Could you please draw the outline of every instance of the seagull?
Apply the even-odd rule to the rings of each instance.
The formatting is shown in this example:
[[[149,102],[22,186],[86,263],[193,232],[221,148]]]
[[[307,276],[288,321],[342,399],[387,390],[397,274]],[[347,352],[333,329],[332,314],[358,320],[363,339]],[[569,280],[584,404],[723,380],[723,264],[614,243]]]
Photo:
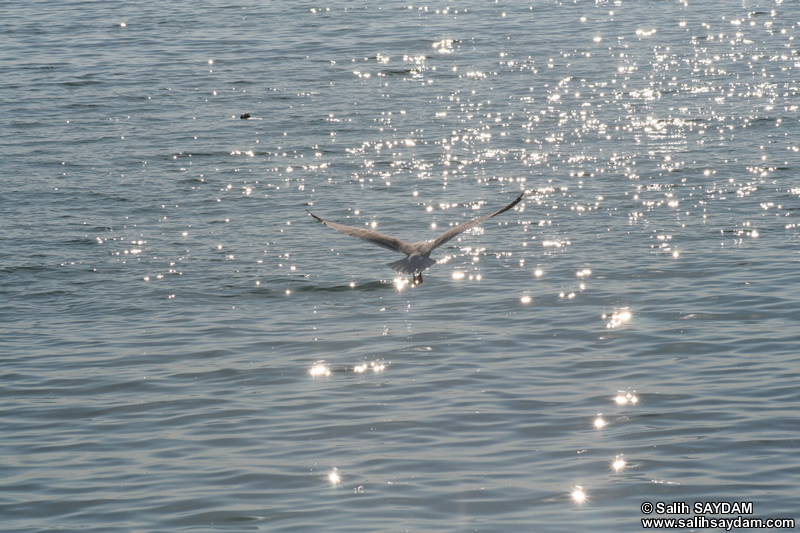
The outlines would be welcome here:
[[[344,225],[322,219],[307,210],[309,214],[319,222],[335,230],[355,238],[363,240],[392,251],[407,255],[403,259],[387,264],[398,273],[413,274],[414,285],[419,285],[423,283],[422,272],[436,264],[436,260],[429,257],[431,252],[460,234],[480,224],[488,219],[507,211],[517,205],[522,199],[526,192],[522,192],[514,201],[502,208],[490,214],[478,217],[458,225],[440,235],[436,239],[427,241],[420,241],[412,243],[371,230]]]

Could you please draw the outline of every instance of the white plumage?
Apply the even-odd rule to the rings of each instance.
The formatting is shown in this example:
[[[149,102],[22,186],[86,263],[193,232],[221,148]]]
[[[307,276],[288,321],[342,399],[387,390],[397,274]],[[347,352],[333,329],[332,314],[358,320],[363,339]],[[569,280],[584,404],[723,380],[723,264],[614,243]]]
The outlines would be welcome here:
[[[406,258],[387,264],[394,270],[401,273],[414,275],[414,284],[422,284],[422,272],[436,264],[436,260],[429,257],[433,250],[449,241],[458,235],[480,224],[486,220],[502,213],[516,206],[522,199],[525,193],[523,192],[512,202],[501,209],[490,214],[479,217],[463,223],[443,233],[435,239],[430,241],[420,241],[412,243],[395,238],[376,231],[339,224],[325,220],[308,211],[310,215],[320,222],[333,229],[352,237],[366,241],[389,250],[405,254]]]

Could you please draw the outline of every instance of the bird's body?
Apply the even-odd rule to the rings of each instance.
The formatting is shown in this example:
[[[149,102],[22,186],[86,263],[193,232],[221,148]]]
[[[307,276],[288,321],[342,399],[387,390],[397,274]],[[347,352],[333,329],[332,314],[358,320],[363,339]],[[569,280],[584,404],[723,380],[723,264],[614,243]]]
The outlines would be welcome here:
[[[522,199],[525,193],[523,192],[512,202],[498,211],[467,221],[445,232],[432,241],[420,241],[412,243],[395,238],[376,231],[344,225],[322,219],[309,211],[310,215],[320,222],[333,229],[352,237],[357,238],[387,249],[405,254],[406,258],[387,264],[394,270],[400,273],[413,274],[415,284],[422,284],[422,272],[436,264],[436,260],[429,257],[430,253],[436,248],[444,244],[460,234],[480,224],[486,220],[502,213],[516,206]]]

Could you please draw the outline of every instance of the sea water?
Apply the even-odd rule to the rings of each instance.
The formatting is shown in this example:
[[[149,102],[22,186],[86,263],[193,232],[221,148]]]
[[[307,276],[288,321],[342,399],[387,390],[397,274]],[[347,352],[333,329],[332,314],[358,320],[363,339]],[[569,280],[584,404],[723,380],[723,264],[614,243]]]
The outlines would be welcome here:
[[[800,387],[800,212],[800,9],[791,1],[687,2],[678,1],[198,2],[6,2],[0,17],[0,361],[2,365],[0,527],[4,531],[640,531],[642,518],[693,518],[696,502],[751,502],[725,518],[797,518]],[[440,247],[418,288],[385,266],[402,256],[334,232],[307,214],[417,242],[500,208],[525,191],[523,203]]]

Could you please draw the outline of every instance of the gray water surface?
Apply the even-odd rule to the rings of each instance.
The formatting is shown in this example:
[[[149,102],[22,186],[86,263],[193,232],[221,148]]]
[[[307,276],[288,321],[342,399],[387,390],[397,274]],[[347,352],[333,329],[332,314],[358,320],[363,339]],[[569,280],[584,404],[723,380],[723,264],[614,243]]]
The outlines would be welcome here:
[[[640,531],[642,518],[691,518],[690,514],[642,514],[643,502],[753,502],[752,518],[797,518],[800,308],[800,83],[800,11],[792,1],[735,2],[264,2],[43,2],[6,4],[0,19],[0,364],[0,528],[4,531]],[[438,249],[422,286],[412,288],[384,264],[402,257],[318,225],[305,210],[338,222],[420,241],[504,205],[525,190],[525,202]]]

